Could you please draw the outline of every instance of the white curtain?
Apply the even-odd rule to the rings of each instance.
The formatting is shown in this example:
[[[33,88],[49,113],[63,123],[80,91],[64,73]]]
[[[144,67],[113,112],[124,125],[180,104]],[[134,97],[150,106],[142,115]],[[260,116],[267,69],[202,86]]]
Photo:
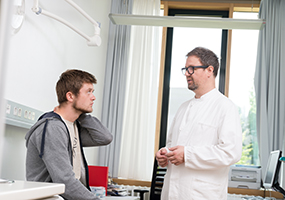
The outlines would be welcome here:
[[[158,27],[142,26],[132,26],[131,31],[131,38],[127,76],[125,100],[120,157],[119,171],[118,176],[122,178],[151,181],[154,155],[155,130],[156,120],[157,100],[158,88],[158,79],[161,43],[160,38],[162,29]],[[159,15],[160,11],[160,0],[133,0],[133,14],[151,15]]]

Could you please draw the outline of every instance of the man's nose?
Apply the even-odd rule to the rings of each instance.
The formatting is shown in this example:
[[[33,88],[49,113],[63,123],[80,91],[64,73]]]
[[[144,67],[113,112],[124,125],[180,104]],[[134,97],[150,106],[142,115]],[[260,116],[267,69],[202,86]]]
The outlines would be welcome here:
[[[95,101],[96,99],[95,95],[93,93],[92,95],[92,100]]]

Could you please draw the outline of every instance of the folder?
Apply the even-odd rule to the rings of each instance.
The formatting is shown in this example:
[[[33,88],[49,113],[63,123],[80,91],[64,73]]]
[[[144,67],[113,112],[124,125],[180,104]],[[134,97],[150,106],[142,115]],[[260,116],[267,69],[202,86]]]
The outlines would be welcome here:
[[[106,194],[107,194],[108,178],[108,167],[104,166],[90,166],[92,165],[88,166],[89,172],[89,184],[90,186],[99,187],[105,187]]]

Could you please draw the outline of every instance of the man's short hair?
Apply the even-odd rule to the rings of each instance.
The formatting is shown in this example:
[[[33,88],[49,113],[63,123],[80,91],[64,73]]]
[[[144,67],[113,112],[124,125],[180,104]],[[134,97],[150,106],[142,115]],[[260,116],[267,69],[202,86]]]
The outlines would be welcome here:
[[[214,71],[213,72],[215,77],[216,77],[219,69],[219,63],[218,58],[215,53],[210,50],[206,48],[200,47],[196,47],[196,48],[189,52],[186,56],[188,57],[192,56],[196,56],[200,61],[203,66],[210,66],[210,65],[214,67]]]
[[[78,95],[83,83],[87,83],[96,84],[97,82],[96,78],[91,74],[87,72],[80,70],[74,69],[70,69],[72,70],[68,70],[62,73],[56,85],[56,90],[59,104],[61,104],[67,101],[66,94],[67,92],[71,92],[76,96]]]

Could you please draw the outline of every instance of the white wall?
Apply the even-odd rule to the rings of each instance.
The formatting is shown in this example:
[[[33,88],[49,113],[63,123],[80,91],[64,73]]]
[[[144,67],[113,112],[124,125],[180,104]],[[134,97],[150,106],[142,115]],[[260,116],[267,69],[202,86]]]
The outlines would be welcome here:
[[[42,15],[37,15],[31,11],[33,0],[26,0],[25,20],[20,31],[11,37],[8,55],[6,79],[6,86],[4,98],[39,110],[44,112],[52,110],[57,104],[55,89],[55,85],[61,73],[67,69],[74,68],[85,70],[95,75],[98,82],[95,86],[95,95],[97,99],[95,100],[93,115],[100,119],[104,84],[104,80],[107,46],[109,20],[108,15],[110,10],[111,0],[74,0],[79,6],[89,14],[92,18],[101,23],[101,33],[102,43],[100,47],[89,47],[86,43],[85,39],[69,28],[57,21]],[[27,129],[7,125],[4,135],[4,151],[2,163],[2,170],[0,176],[4,178],[21,179],[25,179],[25,160],[26,150],[24,137]],[[94,31],[91,23],[76,10],[63,0],[40,0],[40,7],[65,19],[88,35],[92,35]],[[93,147],[85,150],[89,164],[96,164],[97,160],[97,148]]]
[[[0,0],[0,178],[1,176],[1,169],[2,165],[1,165],[4,140],[4,122],[5,104],[3,96],[5,87],[4,86],[5,82],[6,68],[4,67],[6,64],[6,53],[8,49],[9,45],[9,34],[10,36],[8,29],[5,27],[10,27],[10,18],[8,12],[11,8],[10,8],[12,5],[12,1],[4,0]]]

